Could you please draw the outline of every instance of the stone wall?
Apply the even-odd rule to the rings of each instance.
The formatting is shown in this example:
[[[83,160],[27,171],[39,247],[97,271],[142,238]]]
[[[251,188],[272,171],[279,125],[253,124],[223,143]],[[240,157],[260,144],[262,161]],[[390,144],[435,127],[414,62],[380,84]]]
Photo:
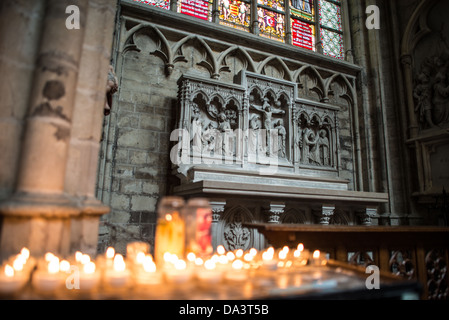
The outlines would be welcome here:
[[[111,206],[112,210],[100,228],[100,252],[106,245],[113,245],[123,251],[127,241],[138,239],[153,242],[155,228],[157,200],[162,196],[172,193],[179,180],[172,175],[169,154],[172,145],[169,140],[170,134],[176,127],[177,113],[179,109],[177,80],[185,73],[206,79],[217,79],[222,83],[236,83],[236,77],[242,69],[279,79],[297,82],[299,98],[337,106],[341,109],[338,114],[339,130],[339,154],[340,160],[338,178],[348,181],[349,190],[364,191],[359,164],[363,160],[357,150],[359,127],[354,125],[354,118],[357,113],[356,78],[360,68],[350,63],[318,55],[302,49],[268,40],[246,33],[156,8],[140,5],[130,2],[122,2],[122,15],[116,30],[117,35],[114,54],[116,72],[119,78],[120,86],[111,114],[105,121],[101,154],[98,197]]]

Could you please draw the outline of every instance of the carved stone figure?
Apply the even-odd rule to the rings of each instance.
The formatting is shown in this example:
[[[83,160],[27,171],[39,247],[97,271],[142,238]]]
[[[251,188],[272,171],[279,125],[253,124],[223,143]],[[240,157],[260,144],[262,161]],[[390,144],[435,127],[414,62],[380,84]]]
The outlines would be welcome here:
[[[271,106],[269,102],[268,98],[264,98],[264,101],[262,107],[251,104],[250,107],[264,114],[264,122],[263,120],[264,125],[264,129],[273,129],[273,125],[272,120],[273,114],[285,114],[285,110],[279,110],[272,107]]]
[[[435,126],[433,123],[432,118],[431,89],[431,85],[428,77],[423,71],[418,77],[419,84],[415,87],[414,92],[414,96],[418,102],[415,108],[415,112],[418,112],[421,122],[425,122],[431,127]]]
[[[277,129],[278,131],[278,137],[279,141],[278,146],[279,150],[278,153],[279,157],[284,158],[286,157],[286,135],[287,135],[285,127],[283,125],[283,120],[281,119],[279,119],[275,121],[274,125],[274,129]]]
[[[327,131],[323,129],[321,129],[319,133],[319,142],[318,140],[319,148],[319,156],[320,164],[326,166],[330,166],[330,147],[329,140],[327,136]]]
[[[115,75],[113,67],[110,65],[109,67],[107,80],[106,89],[106,100],[104,108],[104,115],[106,116],[110,114],[110,112],[112,105],[112,95],[118,91],[118,81],[116,75]]]

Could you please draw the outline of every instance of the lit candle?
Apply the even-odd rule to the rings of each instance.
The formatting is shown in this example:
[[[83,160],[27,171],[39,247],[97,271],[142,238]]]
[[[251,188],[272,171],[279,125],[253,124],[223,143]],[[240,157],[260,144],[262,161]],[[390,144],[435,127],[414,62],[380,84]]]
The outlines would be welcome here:
[[[262,257],[263,267],[264,267],[269,270],[275,270],[277,267],[277,263],[274,259],[274,248],[271,247],[262,253]]]
[[[200,281],[201,284],[208,285],[217,284],[221,279],[221,273],[217,270],[216,265],[216,263],[209,259],[204,262],[203,267],[200,272],[197,273],[197,277]]]
[[[137,269],[136,276],[136,280],[137,284],[144,285],[154,285],[162,283],[162,274],[157,269],[156,265],[153,260],[151,255],[147,254],[143,259],[141,267]]]
[[[7,264],[6,264],[2,271],[4,272],[0,272],[0,294],[8,295],[13,294],[17,292],[22,288],[26,281],[23,276],[24,275],[19,275],[15,273],[14,269],[11,265]]]
[[[173,262],[173,268],[166,268],[165,270],[165,274],[168,281],[173,283],[180,284],[185,283],[190,280],[192,273],[192,272],[191,268],[187,268],[187,265],[185,261],[181,259],[177,259],[177,260]]]
[[[245,268],[244,270],[244,264],[242,260],[238,259],[237,259],[233,261],[231,265],[231,269],[225,274],[225,279],[229,281],[233,281],[240,282],[245,281],[247,278],[247,273]]]
[[[120,254],[116,254],[113,263],[113,267],[106,270],[105,275],[105,279],[107,284],[115,288],[124,287],[128,284],[128,280],[130,275],[129,271],[126,267],[126,264],[122,255]]]
[[[48,253],[45,255],[46,267],[43,264],[33,275],[32,281],[33,285],[38,291],[45,292],[49,293],[55,291],[58,287],[62,285],[63,279],[60,273],[60,262],[58,257],[51,253]]]
[[[90,261],[83,265],[83,268],[81,272],[80,271],[79,286],[80,290],[91,290],[97,286],[99,282],[100,278],[100,273],[96,270],[96,266],[94,262]]]
[[[312,261],[311,264],[316,266],[325,265],[326,263],[326,261],[321,254],[319,250],[315,250],[313,253],[312,257]]]

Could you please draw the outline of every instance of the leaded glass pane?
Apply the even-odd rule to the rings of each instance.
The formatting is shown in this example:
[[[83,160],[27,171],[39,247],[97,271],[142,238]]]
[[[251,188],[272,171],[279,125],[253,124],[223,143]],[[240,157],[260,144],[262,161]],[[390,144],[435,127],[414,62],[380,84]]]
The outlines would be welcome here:
[[[340,6],[332,3],[325,0],[319,0],[319,16],[320,24],[327,27],[335,30],[342,31],[341,17]]]
[[[213,0],[178,0],[178,12],[204,20],[211,21],[211,16],[212,4]]]
[[[168,10],[170,9],[170,0],[133,0],[140,3],[154,6],[162,8]]]
[[[292,14],[299,17],[310,21],[314,21],[314,17],[315,13],[313,4],[313,0],[291,0],[290,2],[290,6],[291,12]]]
[[[285,29],[284,24],[285,20],[284,15],[276,12],[259,7],[258,10],[258,16],[260,35],[264,37],[281,41],[284,41],[285,33]]]
[[[260,5],[264,5],[279,11],[284,11],[284,0],[258,0],[258,4]]]
[[[220,0],[219,4],[220,14],[219,16],[220,20],[220,24],[230,26],[242,30],[249,31],[250,23],[250,13],[251,7],[250,3],[242,1],[235,0],[231,2],[230,0]]]
[[[297,19],[292,19],[292,44],[296,46],[310,50],[315,50],[315,25],[307,23]]]
[[[322,28],[321,31],[320,36],[321,34],[321,40],[323,44],[323,54],[340,59],[344,58],[343,36],[339,33],[330,31]]]

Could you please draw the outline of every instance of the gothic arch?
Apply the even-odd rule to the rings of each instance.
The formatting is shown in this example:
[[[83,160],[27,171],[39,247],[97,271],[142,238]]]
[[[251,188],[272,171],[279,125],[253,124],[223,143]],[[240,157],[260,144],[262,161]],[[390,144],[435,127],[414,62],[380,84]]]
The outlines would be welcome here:
[[[258,68],[258,73],[263,74],[264,74],[264,70],[266,66],[270,65],[271,63],[275,64],[273,66],[279,70],[283,70],[283,79],[288,81],[292,81],[292,76],[290,71],[285,62],[281,60],[278,56],[270,56],[261,62]],[[275,65],[278,64],[278,66]]]
[[[182,56],[174,56],[171,48],[167,40],[163,34],[158,28],[151,24],[137,24],[126,32],[125,39],[123,46],[121,49],[123,55],[130,51],[142,52],[136,43],[136,35],[140,32],[146,30],[146,29],[151,31],[156,38],[153,40],[159,41],[158,46],[154,51],[148,52],[162,59],[165,64],[167,73],[171,74],[175,62],[182,61],[188,61]],[[148,35],[149,37],[152,35]]]
[[[197,64],[205,68],[209,71],[211,78],[215,79],[219,79],[219,70],[217,62],[212,51],[210,47],[201,37],[194,35],[190,35],[185,37],[176,43],[172,49],[173,53],[178,54],[179,59],[181,59],[184,61],[188,61],[185,57],[182,52],[182,47],[191,41],[197,41],[201,48],[205,49],[205,54],[202,60]]]
[[[303,210],[296,209],[294,208],[289,208],[285,213],[281,215],[280,219],[280,223],[287,224],[305,224],[307,221],[305,213]]]
[[[351,104],[353,104],[356,94],[354,89],[352,85],[346,77],[339,73],[337,73],[328,78],[325,83],[325,87],[326,99],[329,95],[329,91],[330,93],[332,83],[339,83],[341,86],[342,82],[346,88],[345,92],[341,95],[339,96],[345,99]]]
[[[421,0],[411,16],[407,25],[402,39],[401,46],[401,56],[410,55],[413,50],[418,42],[426,35],[432,31],[427,24],[427,16],[429,11],[438,0]],[[420,31],[416,32],[416,29],[417,25]]]
[[[224,51],[220,54],[217,60],[217,65],[219,66],[220,70],[221,71],[225,71],[227,67],[226,62],[227,57],[232,53],[238,53],[242,55],[246,60],[248,64],[247,70],[251,72],[256,72],[256,67],[253,60],[246,50],[245,50],[239,46],[232,46]]]
[[[324,80],[316,69],[316,68],[310,65],[307,65],[303,66],[294,72],[293,77],[294,81],[295,81],[299,84],[301,84],[299,78],[302,74],[306,74],[307,73],[310,75],[315,77],[316,83],[317,85],[313,88],[309,90],[311,90],[318,94],[318,97],[319,95],[321,101],[325,99],[327,97],[326,93]]]

